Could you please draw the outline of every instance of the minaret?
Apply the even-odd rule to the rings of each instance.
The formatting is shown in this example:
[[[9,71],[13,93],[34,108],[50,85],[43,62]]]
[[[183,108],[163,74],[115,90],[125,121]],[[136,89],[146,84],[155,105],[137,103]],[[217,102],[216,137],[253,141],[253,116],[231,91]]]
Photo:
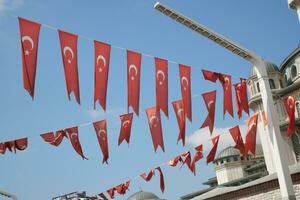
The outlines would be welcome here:
[[[296,10],[298,17],[300,23],[300,0],[288,0],[288,5],[290,9]]]

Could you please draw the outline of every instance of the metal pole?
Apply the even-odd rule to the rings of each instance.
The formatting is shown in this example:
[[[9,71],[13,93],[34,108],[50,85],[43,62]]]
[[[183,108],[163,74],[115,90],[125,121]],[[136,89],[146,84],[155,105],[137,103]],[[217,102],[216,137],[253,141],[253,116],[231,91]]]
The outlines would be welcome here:
[[[190,19],[186,17],[180,13],[158,2],[154,6],[154,8],[162,13],[167,16],[191,29],[196,32],[218,44],[224,48],[250,62],[256,67],[258,72],[257,74],[260,86],[261,86],[261,94],[263,105],[268,121],[268,126],[267,130],[273,137],[273,145],[276,168],[279,183],[282,199],[294,200],[295,196],[292,182],[287,162],[284,153],[284,143],[283,138],[280,131],[278,118],[277,113],[275,109],[272,92],[270,88],[268,75],[266,69],[267,65],[265,61],[259,55],[248,50],[237,43],[230,40],[220,34],[213,31],[195,21]]]

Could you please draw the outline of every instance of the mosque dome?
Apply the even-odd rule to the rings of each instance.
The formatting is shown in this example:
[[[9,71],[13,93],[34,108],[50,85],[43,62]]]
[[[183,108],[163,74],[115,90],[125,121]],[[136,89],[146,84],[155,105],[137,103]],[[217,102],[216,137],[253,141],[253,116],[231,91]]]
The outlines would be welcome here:
[[[128,198],[128,200],[159,200],[161,199],[154,194],[150,192],[142,191],[138,191],[140,192],[135,193]]]
[[[268,74],[276,72],[279,72],[279,68],[273,63],[268,61],[265,61],[265,62],[267,66],[267,72]],[[255,66],[253,66],[250,73],[250,77],[258,75],[257,74]]]

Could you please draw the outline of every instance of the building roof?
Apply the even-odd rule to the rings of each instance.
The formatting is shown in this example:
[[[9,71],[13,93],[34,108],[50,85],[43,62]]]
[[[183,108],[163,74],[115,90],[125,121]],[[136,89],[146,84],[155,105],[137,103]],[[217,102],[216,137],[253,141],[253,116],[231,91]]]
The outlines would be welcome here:
[[[267,66],[267,72],[268,74],[271,73],[275,72],[279,72],[279,68],[273,63],[269,61],[265,61]],[[250,72],[250,76],[248,77],[256,76],[257,74],[256,68],[257,67],[253,66]]]
[[[144,191],[141,190],[141,191],[135,193],[128,198],[128,200],[160,200],[160,198],[155,195],[156,194],[150,192]]]
[[[277,179],[277,175],[278,174],[274,173],[270,175],[268,175],[250,182],[244,184],[239,186],[228,187],[220,186],[216,187],[213,189],[201,195],[192,198],[192,200],[202,200],[210,198],[221,195],[227,193],[239,190],[253,186],[266,182]],[[297,164],[290,166],[289,165],[290,173],[291,174],[293,174],[300,173],[300,163],[297,163]]]
[[[291,60],[299,53],[300,49],[300,43],[297,48],[291,53],[290,53],[288,57],[287,56],[281,64],[280,67],[280,71],[283,71]]]

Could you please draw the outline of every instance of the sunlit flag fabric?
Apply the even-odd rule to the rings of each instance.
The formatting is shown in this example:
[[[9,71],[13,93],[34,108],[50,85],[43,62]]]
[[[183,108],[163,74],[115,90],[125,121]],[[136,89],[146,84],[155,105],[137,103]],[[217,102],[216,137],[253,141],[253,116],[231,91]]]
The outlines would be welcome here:
[[[287,112],[288,118],[288,120],[289,124],[288,122],[287,135],[288,137],[292,136],[295,132],[295,98],[292,96],[288,96],[288,97],[284,99],[284,105]]]
[[[129,114],[124,114],[120,116],[121,124],[120,132],[119,134],[118,145],[120,145],[125,139],[128,144],[129,144],[130,140],[131,130],[133,117],[133,113],[127,113]]]
[[[69,33],[59,30],[59,35],[61,50],[62,57],[63,61],[64,69],[66,84],[67,88],[68,98],[70,101],[70,96],[73,91],[74,95],[78,104],[80,104],[79,79],[78,76],[77,51],[77,46],[78,36],[73,34]]]
[[[20,35],[21,43],[22,63],[23,81],[24,89],[27,90],[31,97],[34,98],[35,81],[36,73],[37,57],[38,49],[39,35],[41,24],[24,19],[19,17],[19,21]]]
[[[105,112],[106,109],[106,103],[107,89],[108,81],[109,69],[110,57],[111,45],[102,42],[96,41],[94,41],[94,110],[96,107],[96,102],[99,101],[99,102]]]
[[[237,110],[238,118],[241,118],[243,109],[249,116],[249,110],[247,94],[246,83],[245,79],[241,79],[241,82],[236,84],[234,84],[236,100],[236,104]]]
[[[156,107],[154,107],[146,109],[146,113],[147,115],[149,126],[152,138],[152,140],[155,152],[156,152],[157,149],[159,145],[164,152],[164,145],[162,129],[160,113],[161,112],[157,111]]]
[[[191,162],[191,169],[195,176],[196,174],[196,164],[199,160],[203,158],[203,145],[201,145],[203,144],[199,145],[196,147],[195,148],[196,153],[195,154]]]
[[[223,88],[223,114],[225,117],[225,113],[228,112],[232,117],[234,116],[233,112],[232,97],[232,91],[231,76],[229,75],[223,74],[219,74],[219,80]]]
[[[177,144],[181,139],[182,141],[183,146],[185,146],[185,119],[183,106],[183,102],[182,100],[178,100],[173,102],[172,103],[177,120],[178,125],[179,129],[179,133],[177,141]]]
[[[241,134],[240,130],[238,124],[237,126],[230,128],[229,131],[236,145],[233,147],[239,150],[242,155],[246,156],[245,151],[245,147]]]
[[[184,159],[181,166],[183,166],[185,164],[189,169],[189,170],[193,172],[193,170],[191,164],[192,160],[191,156],[191,152],[189,151],[184,152],[181,156],[183,160],[184,157]]]
[[[180,155],[178,156],[177,156],[174,158],[168,161],[168,165],[172,167],[178,166],[177,165],[178,163],[182,163],[183,161],[181,157],[181,155]]]
[[[156,107],[159,111],[161,109],[168,118],[168,61],[160,58],[155,58],[155,62],[156,86]]]
[[[127,183],[123,183],[115,187],[115,191],[116,190],[118,194],[123,195],[125,194],[128,189],[129,191],[130,181],[125,182]]]
[[[206,106],[208,113],[208,114],[204,122],[201,127],[202,128],[207,127],[208,125],[211,134],[212,134],[214,126],[215,111],[216,97],[216,90],[208,92],[202,94],[202,96],[206,105]]]
[[[101,193],[97,195],[101,198],[103,199],[101,200],[108,200],[108,198],[102,193]]]
[[[164,180],[164,176],[162,171],[160,167],[156,167],[156,168],[151,170],[148,174],[144,173],[139,176],[142,177],[145,181],[149,182],[147,181],[150,181],[155,174],[155,170],[157,170],[159,172],[160,176],[160,188],[162,192],[164,192],[165,186]]]
[[[65,129],[65,130],[67,133],[71,143],[76,152],[83,158],[81,159],[87,159],[84,155],[82,149],[79,139],[78,134],[78,127],[73,127],[69,128]]]
[[[55,132],[50,132],[39,135],[43,138],[43,140],[46,142],[54,146],[59,146],[61,143],[64,137],[67,137],[66,132],[63,130],[59,130],[54,133]]]
[[[179,70],[181,87],[181,91],[183,103],[184,111],[185,114],[191,123],[192,121],[192,109],[191,90],[191,71],[190,66],[188,66],[180,64],[179,66]]]
[[[214,72],[206,70],[202,70],[202,74],[203,74],[205,80],[208,80],[215,83],[219,76],[219,73]]]
[[[129,111],[129,107],[131,106],[136,114],[139,115],[139,107],[140,87],[140,82],[141,58],[141,54],[133,51],[127,50],[127,74],[128,94],[128,113]]]
[[[108,188],[107,192],[111,199],[114,199],[115,192],[115,188],[114,187],[109,189]]]
[[[6,150],[6,146],[5,143],[0,143],[0,154],[5,154]]]
[[[220,136],[219,135],[217,136],[212,139],[213,147],[207,156],[206,160],[207,164],[213,161],[215,157],[217,150],[219,139]]]
[[[246,138],[245,147],[245,154],[248,155],[249,153],[255,156],[256,141],[257,125],[258,113],[255,114],[249,118],[248,123]]]
[[[97,136],[98,142],[99,144],[103,155],[103,159],[102,163],[106,162],[108,165],[107,159],[108,161],[109,155],[108,142],[107,129],[106,120],[101,120],[103,121],[94,122],[93,125]]]

